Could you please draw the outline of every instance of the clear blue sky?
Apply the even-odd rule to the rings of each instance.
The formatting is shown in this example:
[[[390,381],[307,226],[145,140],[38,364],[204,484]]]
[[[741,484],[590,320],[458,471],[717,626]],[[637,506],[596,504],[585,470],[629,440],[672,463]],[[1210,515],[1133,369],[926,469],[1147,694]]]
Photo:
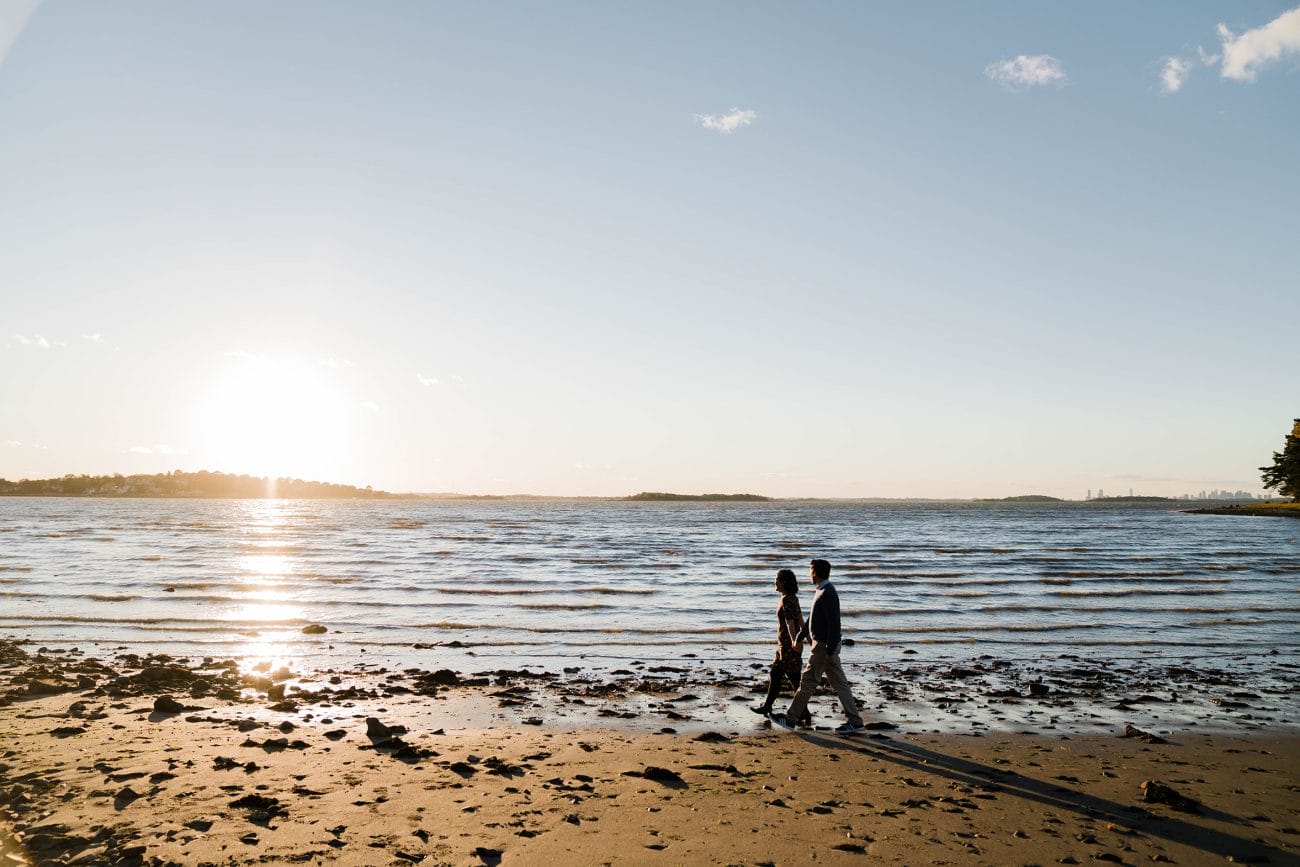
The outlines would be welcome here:
[[[204,468],[335,480],[396,490],[618,494],[647,489],[822,496],[1082,496],[1087,488],[1157,494],[1258,487],[1258,472],[1300,413],[1300,170],[1300,16],[1292,2],[751,4],[9,2],[0,23],[0,477]]]

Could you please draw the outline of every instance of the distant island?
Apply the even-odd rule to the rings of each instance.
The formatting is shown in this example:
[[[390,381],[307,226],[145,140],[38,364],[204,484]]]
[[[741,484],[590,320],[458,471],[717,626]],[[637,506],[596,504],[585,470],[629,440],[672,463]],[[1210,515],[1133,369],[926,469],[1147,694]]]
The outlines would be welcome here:
[[[228,498],[387,499],[399,496],[387,492],[338,484],[287,478],[270,478],[202,471],[192,472],[173,471],[168,473],[152,474],[94,476],[69,474],[58,478],[12,481],[0,478],[0,496],[49,496],[117,498]]]
[[[985,498],[977,500],[977,502],[1012,502],[1035,503],[1058,502],[1065,502],[1061,498],[1045,495],[1019,495],[1000,498]]]
[[[627,501],[650,502],[677,502],[681,501],[698,502],[765,502],[772,501],[771,497],[753,494],[722,494],[714,493],[693,495],[659,492],[643,492],[623,498]]]
[[[1259,517],[1285,517],[1300,519],[1300,503],[1292,502],[1269,502],[1256,504],[1240,504],[1184,510],[1186,514],[1211,515],[1229,515]]]

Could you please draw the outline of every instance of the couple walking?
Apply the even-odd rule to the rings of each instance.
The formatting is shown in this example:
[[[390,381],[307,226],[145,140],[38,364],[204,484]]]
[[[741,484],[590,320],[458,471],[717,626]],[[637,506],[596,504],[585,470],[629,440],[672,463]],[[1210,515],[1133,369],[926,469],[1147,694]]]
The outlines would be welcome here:
[[[810,560],[810,577],[816,589],[807,623],[803,619],[797,596],[798,586],[794,573],[788,569],[779,570],[775,588],[783,595],[777,611],[779,648],[770,670],[767,694],[763,704],[750,708],[755,712],[770,717],[775,724],[788,729],[796,725],[811,726],[811,718],[806,705],[825,675],[838,695],[848,721],[835,730],[842,735],[862,733],[865,728],[840,662],[841,626],[838,594],[830,579],[831,563],[822,559]],[[772,707],[784,679],[797,689],[785,714],[772,714]],[[806,666],[802,665],[803,641],[811,639],[811,651]]]

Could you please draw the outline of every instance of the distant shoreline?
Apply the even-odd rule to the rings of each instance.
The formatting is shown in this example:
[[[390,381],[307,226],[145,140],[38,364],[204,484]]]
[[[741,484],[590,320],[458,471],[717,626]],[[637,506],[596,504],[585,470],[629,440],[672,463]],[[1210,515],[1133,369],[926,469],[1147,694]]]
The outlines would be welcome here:
[[[1186,514],[1211,515],[1225,515],[1255,517],[1286,517],[1300,519],[1300,503],[1263,503],[1254,505],[1230,505],[1206,508],[1183,510]]]

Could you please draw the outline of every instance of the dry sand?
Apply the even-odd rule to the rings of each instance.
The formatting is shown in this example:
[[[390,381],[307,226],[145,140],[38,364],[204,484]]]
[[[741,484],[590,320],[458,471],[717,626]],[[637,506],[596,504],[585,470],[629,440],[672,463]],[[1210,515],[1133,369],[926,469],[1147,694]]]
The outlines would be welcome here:
[[[28,698],[0,709],[0,791],[17,835],[33,863],[599,864],[604,863],[828,864],[886,862],[903,864],[1208,863],[1300,863],[1297,738],[1188,734],[1161,745],[1116,736],[875,734],[848,738],[821,731],[787,732],[756,725],[749,733],[659,734],[514,725],[440,733],[436,730],[369,736],[364,703],[304,722],[302,713],[250,713],[247,705],[208,700],[187,702],[205,709],[162,714],[149,697],[86,701],[67,694]],[[1159,780],[1203,805],[1195,813],[1141,801],[1144,780]]]
[[[981,672],[954,668],[917,669],[914,689],[895,677],[868,684],[874,732],[852,737],[835,736],[832,698],[820,695],[813,708],[827,728],[786,733],[744,709],[761,685],[739,676],[697,680],[677,669],[648,667],[614,682],[504,670],[462,677],[450,671],[324,673],[312,678],[226,660],[187,661],[123,654],[109,661],[0,641],[0,819],[0,864],[152,864],[336,863],[341,864],[782,864],[887,862],[901,864],[1245,863],[1300,864],[1298,742],[1288,703],[1295,691],[1289,662],[1259,684],[1241,684],[1229,674],[1178,669],[1179,687],[1093,665],[1012,691],[979,683]],[[1161,737],[1123,736],[1125,714],[1162,722]],[[927,691],[938,697],[928,706],[914,697]],[[893,708],[897,726],[879,717]]]

